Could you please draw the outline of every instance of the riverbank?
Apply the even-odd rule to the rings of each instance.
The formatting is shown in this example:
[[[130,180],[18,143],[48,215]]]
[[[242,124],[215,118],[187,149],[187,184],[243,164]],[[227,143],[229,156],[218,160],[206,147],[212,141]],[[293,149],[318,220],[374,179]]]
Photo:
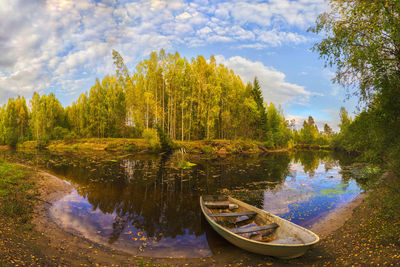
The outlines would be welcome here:
[[[350,219],[340,228],[327,236],[323,239],[319,247],[324,253],[324,265],[341,266],[398,266],[400,262],[400,209],[398,204],[400,199],[400,184],[398,176],[392,173],[385,173],[381,179],[374,185],[370,189],[358,207],[355,208]],[[313,252],[307,256],[313,258]]]
[[[362,204],[367,194],[363,193],[354,198],[353,200],[348,203],[344,205],[339,207],[332,211],[322,219],[317,222],[311,226],[310,230],[318,234],[322,238],[332,233],[341,227],[345,224],[347,220],[351,219],[352,216],[355,209]]]
[[[157,264],[205,266],[236,265],[272,265],[276,266],[293,265],[305,266],[318,265],[350,265],[381,264],[394,265],[400,262],[400,248],[393,238],[376,236],[388,231],[387,218],[383,222],[378,213],[384,209],[388,211],[387,202],[382,202],[382,195],[387,190],[386,185],[393,184],[393,176],[385,178],[388,182],[372,191],[364,198],[359,198],[342,208],[346,209],[346,214],[336,211],[331,214],[337,214],[321,221],[326,226],[331,227],[329,232],[315,231],[323,237],[320,243],[315,246],[303,257],[292,260],[282,260],[248,253],[230,245],[216,234],[210,237],[215,239],[213,251],[214,256],[194,259],[146,258],[142,259],[92,242],[82,237],[68,233],[56,225],[49,216],[48,212],[52,202],[69,193],[72,188],[69,184],[51,174],[28,167],[18,166],[5,163],[0,163],[5,165],[8,172],[3,172],[1,177],[11,177],[13,172],[18,174],[12,185],[29,186],[23,204],[32,208],[23,209],[27,215],[31,214],[26,221],[20,219],[15,226],[15,220],[2,214],[0,221],[0,263],[26,265],[76,265],[85,264],[92,265],[96,264],[105,265],[139,265],[143,262],[149,262]],[[396,227],[397,222],[391,221]],[[342,227],[337,221],[342,221]]]
[[[143,139],[113,138],[84,138],[80,139],[62,140],[50,141],[49,143],[45,148],[51,151],[109,151],[123,153],[157,153],[161,152],[159,146],[147,141]],[[253,140],[199,140],[197,141],[174,141],[176,148],[190,154],[201,154],[206,156],[232,154],[249,154],[287,151],[287,149],[283,149],[273,150],[269,149],[261,142]],[[37,149],[37,141],[28,141],[17,145],[18,150],[33,150]]]

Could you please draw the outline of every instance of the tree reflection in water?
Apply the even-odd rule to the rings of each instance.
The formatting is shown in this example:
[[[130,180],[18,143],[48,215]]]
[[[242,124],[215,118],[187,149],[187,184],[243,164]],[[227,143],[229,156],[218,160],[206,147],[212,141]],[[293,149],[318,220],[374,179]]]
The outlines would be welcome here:
[[[98,208],[104,213],[117,213],[109,241],[111,243],[118,239],[128,223],[145,232],[147,236],[158,240],[163,237],[170,237],[174,238],[178,235],[192,234],[198,236],[203,234],[200,221],[201,214],[198,199],[201,194],[215,194],[224,189],[233,189],[240,190],[250,183],[253,189],[258,186],[252,185],[266,180],[275,182],[267,186],[273,186],[282,181],[287,175],[290,160],[287,155],[279,155],[275,154],[261,159],[253,158],[237,158],[229,160],[199,160],[196,166],[189,170],[177,169],[174,165],[174,160],[166,157],[156,157],[156,159],[124,159],[119,162],[104,163],[93,172],[95,166],[71,172],[67,170],[63,175],[70,178],[77,188],[79,194],[87,198],[94,210]],[[262,207],[262,192],[246,200]]]

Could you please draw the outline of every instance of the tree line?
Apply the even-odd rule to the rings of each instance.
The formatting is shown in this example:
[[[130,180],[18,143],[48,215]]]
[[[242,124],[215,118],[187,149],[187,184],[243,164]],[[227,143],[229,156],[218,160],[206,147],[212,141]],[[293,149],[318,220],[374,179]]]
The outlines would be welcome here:
[[[97,79],[92,87],[69,106],[64,108],[53,93],[41,96],[35,92],[28,104],[23,97],[12,98],[0,108],[0,143],[14,146],[19,142],[35,140],[44,145],[49,141],[71,137],[76,138],[96,137],[100,138],[141,137],[145,131],[158,128],[172,139],[186,141],[208,139],[249,139],[263,141],[268,148],[281,148],[292,146],[296,143],[306,145],[317,144],[328,145],[328,138],[332,131],[328,125],[329,135],[319,132],[311,116],[299,132],[293,127],[293,123],[286,120],[281,109],[272,103],[268,104],[264,102],[259,82],[256,77],[252,83],[245,84],[239,76],[222,64],[217,64],[213,56],[207,61],[202,55],[189,61],[176,53],[172,54],[160,49],[160,53],[152,52],[149,57],[138,64],[134,72],[130,74],[121,56],[117,51],[113,51],[113,58],[116,71],[114,75],[107,75],[101,80]]]

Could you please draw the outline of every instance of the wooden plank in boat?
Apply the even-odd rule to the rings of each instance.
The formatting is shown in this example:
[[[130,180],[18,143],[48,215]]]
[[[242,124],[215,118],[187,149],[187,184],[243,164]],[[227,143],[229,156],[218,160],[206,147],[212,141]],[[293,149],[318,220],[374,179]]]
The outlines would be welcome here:
[[[227,209],[225,208],[233,209],[238,208],[238,205],[230,203],[231,202],[223,201],[218,201],[216,202],[204,202],[204,204],[207,208],[214,209]]]
[[[244,212],[240,212],[224,213],[218,213],[210,214],[210,216],[215,217],[233,217],[248,216],[252,216],[257,214],[256,212],[250,211],[246,211]]]
[[[272,223],[272,224],[257,226],[253,227],[243,228],[229,229],[234,233],[239,234],[246,233],[255,232],[264,230],[275,229],[280,226],[275,223]]]
[[[227,205],[232,204],[228,201],[206,201],[203,203],[207,206],[223,205]]]
[[[238,228],[249,224],[254,221],[254,217],[250,216],[244,219],[239,219],[238,221],[237,217],[234,222],[233,222],[229,220],[222,220],[217,218],[216,221],[218,223],[224,227],[229,228]],[[223,216],[222,218],[224,218]]]

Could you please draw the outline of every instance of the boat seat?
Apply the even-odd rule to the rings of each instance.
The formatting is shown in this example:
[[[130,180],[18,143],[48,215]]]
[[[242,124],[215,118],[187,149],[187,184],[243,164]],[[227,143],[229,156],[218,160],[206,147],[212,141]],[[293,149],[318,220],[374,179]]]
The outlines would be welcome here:
[[[210,214],[210,216],[215,217],[232,217],[249,216],[253,216],[257,214],[256,212],[250,211],[246,211],[244,212],[240,212],[224,213],[218,213]]]
[[[279,225],[275,223],[270,223],[272,224],[256,226],[252,227],[242,228],[238,228],[230,229],[230,231],[236,234],[248,233],[252,232],[256,232],[264,230],[276,229]]]
[[[204,204],[207,208],[212,209],[235,209],[239,207],[237,206],[239,205],[235,204],[225,201],[218,201],[216,202],[204,202]]]
[[[227,205],[232,204],[228,201],[206,201],[203,203],[207,206],[220,205]]]

